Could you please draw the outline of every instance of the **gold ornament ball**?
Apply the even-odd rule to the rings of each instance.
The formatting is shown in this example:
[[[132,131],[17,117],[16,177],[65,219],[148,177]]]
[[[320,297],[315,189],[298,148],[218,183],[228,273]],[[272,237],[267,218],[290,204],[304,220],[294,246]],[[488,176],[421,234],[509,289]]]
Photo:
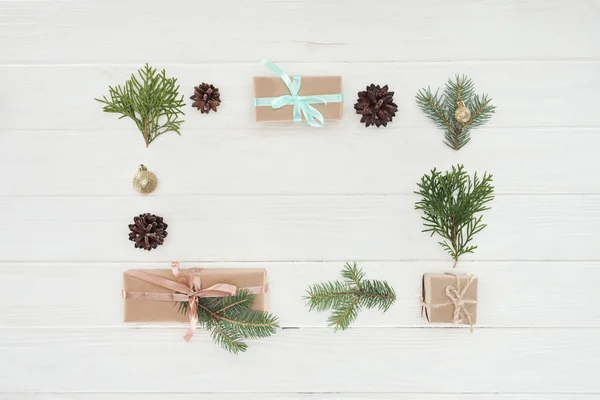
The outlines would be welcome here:
[[[455,118],[457,122],[461,123],[465,123],[469,121],[471,117],[471,113],[469,109],[469,108],[466,107],[462,101],[458,101],[457,108],[455,112]]]
[[[152,193],[156,189],[157,183],[157,179],[154,173],[148,171],[146,167],[142,164],[140,167],[133,180],[133,186],[136,191],[142,194],[147,194]]]

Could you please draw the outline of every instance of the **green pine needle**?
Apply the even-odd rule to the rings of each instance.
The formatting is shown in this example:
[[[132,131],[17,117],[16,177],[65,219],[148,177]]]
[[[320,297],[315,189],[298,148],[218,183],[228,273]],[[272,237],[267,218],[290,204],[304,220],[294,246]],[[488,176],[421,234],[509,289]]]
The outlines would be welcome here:
[[[250,309],[254,302],[254,294],[242,289],[232,296],[198,299],[198,325],[209,331],[214,342],[226,350],[235,354],[246,351],[248,345],[242,340],[246,339],[265,338],[275,334],[279,326],[277,317],[267,311]],[[181,313],[187,314],[189,302],[181,302],[178,306]]]
[[[179,86],[176,78],[167,78],[164,70],[157,74],[157,70],[147,64],[138,71],[139,79],[133,73],[130,79],[125,82],[124,86],[109,87],[109,99],[105,96],[101,99],[94,99],[106,105],[102,108],[104,112],[121,114],[120,118],[130,117],[143,135],[146,147],[162,134],[171,131],[175,132],[180,135],[180,128],[183,120],[179,119],[179,115],[184,115],[182,108],[185,104],[183,98],[179,96]]]
[[[233,354],[237,354],[241,352],[245,352],[248,348],[247,344],[242,341],[243,337],[237,331],[233,330],[229,327],[224,324],[217,322],[211,328],[211,337],[215,343]]]
[[[387,282],[375,280],[364,280],[365,275],[354,261],[353,265],[346,263],[341,272],[344,281],[325,282],[312,285],[307,289],[308,296],[304,296],[310,311],[314,310],[321,311],[333,310],[328,320],[328,326],[333,327],[335,331],[347,329],[357,317],[362,308],[376,308],[383,312],[387,311],[396,299],[395,291]]]
[[[449,79],[442,95],[437,90],[434,94],[429,87],[419,90],[416,97],[417,104],[430,120],[438,127],[444,130],[444,143],[449,147],[457,151],[466,145],[471,139],[470,131],[474,128],[481,126],[491,119],[492,115],[495,111],[495,106],[491,105],[491,100],[485,94],[475,95],[473,81],[464,75],[456,75],[454,80]],[[454,116],[459,99],[470,109],[471,115],[470,120],[464,123],[457,122]]]
[[[438,242],[452,257],[456,264],[460,256],[467,253],[472,253],[478,247],[472,244],[474,236],[487,226],[482,221],[482,216],[477,214],[490,209],[489,204],[494,198],[493,193],[494,189],[492,185],[493,179],[492,174],[484,173],[483,178],[479,178],[476,172],[472,179],[464,169],[463,165],[452,166],[452,170],[443,173],[433,169],[430,175],[425,174],[418,185],[419,190],[414,193],[421,195],[421,200],[415,203],[415,208],[424,212],[423,220],[425,228],[423,231],[432,235],[437,234],[442,237],[442,241]]]

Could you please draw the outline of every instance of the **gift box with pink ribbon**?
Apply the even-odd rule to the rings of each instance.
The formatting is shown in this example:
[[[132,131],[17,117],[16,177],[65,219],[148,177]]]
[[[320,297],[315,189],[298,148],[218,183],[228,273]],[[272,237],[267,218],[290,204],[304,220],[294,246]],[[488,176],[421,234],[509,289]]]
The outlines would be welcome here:
[[[124,321],[132,323],[154,323],[185,322],[189,323],[189,328],[184,338],[189,341],[199,323],[205,327],[212,328],[217,327],[225,336],[248,338],[270,336],[278,326],[276,318],[265,311],[267,307],[267,294],[268,290],[266,270],[261,268],[202,268],[180,269],[179,263],[174,262],[171,269],[136,269],[125,271],[123,275]],[[256,330],[256,321],[260,321],[260,327]],[[206,316],[205,320],[199,320],[199,316]]]

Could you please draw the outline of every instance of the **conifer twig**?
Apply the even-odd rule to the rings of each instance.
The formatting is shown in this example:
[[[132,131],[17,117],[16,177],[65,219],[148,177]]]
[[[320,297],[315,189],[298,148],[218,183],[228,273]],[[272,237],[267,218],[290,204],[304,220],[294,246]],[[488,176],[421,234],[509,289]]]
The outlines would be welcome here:
[[[385,313],[397,298],[394,291],[387,282],[375,280],[365,280],[363,271],[355,264],[346,263],[341,273],[344,280],[314,284],[307,289],[308,296],[304,297],[309,307],[309,311],[314,310],[320,311],[333,310],[328,320],[328,326],[333,327],[335,331],[347,329],[351,322],[355,320],[362,308],[377,308]]]
[[[254,338],[263,338],[273,335],[279,326],[277,317],[263,310],[255,310],[251,308],[254,302],[254,294],[242,289],[232,296],[198,299],[198,325],[211,332],[211,336],[214,342],[233,354],[246,351],[248,346],[243,340]],[[188,314],[189,302],[181,302],[179,308],[180,313]]]
[[[133,120],[143,136],[146,147],[162,134],[172,131],[180,135],[180,128],[183,120],[179,119],[179,115],[184,115],[182,108],[184,104],[183,95],[178,94],[179,88],[176,78],[167,78],[164,69],[159,73],[147,64],[138,71],[139,78],[133,73],[123,86],[109,86],[109,95],[110,99],[105,96],[101,99],[94,99],[104,105],[103,112],[122,114],[119,119],[127,117]]]
[[[470,130],[487,122],[495,111],[495,107],[490,104],[491,100],[485,95],[475,95],[473,81],[464,75],[456,75],[454,79],[449,79],[441,96],[438,91],[433,94],[429,87],[419,90],[416,95],[416,100],[419,107],[434,124],[444,130],[444,143],[449,147],[457,151],[466,145],[471,139]],[[454,117],[460,101],[469,109],[471,115],[468,121],[459,122]]]
[[[472,244],[474,236],[487,226],[482,221],[482,215],[479,214],[490,209],[489,204],[494,198],[493,193],[493,176],[485,172],[481,180],[476,173],[471,178],[464,169],[463,165],[452,166],[451,170],[444,173],[438,171],[434,168],[430,174],[425,174],[417,185],[419,189],[415,193],[422,197],[415,205],[415,208],[424,212],[422,218],[425,229],[423,231],[432,235],[437,234],[443,238],[439,243],[453,258],[455,267],[460,256],[467,253],[472,253],[478,247]]]

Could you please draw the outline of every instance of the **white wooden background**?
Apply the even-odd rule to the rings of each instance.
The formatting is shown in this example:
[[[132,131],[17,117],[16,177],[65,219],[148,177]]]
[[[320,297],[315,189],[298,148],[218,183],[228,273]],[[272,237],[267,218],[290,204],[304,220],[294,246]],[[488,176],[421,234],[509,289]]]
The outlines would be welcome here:
[[[468,400],[599,399],[600,327],[600,195],[598,150],[600,146],[600,0],[435,0],[431,1],[369,0],[271,0],[235,1],[99,0],[1,1],[0,13],[0,398],[21,400],[194,399]],[[165,267],[174,259],[211,267],[264,266],[270,275],[271,307],[286,328],[270,339],[251,342],[249,352],[235,357],[212,345],[201,331],[189,345],[181,339],[185,326],[125,327],[122,322],[121,272],[131,267]],[[435,240],[422,233],[413,191],[420,176],[434,166],[445,168],[460,161],[469,170],[493,172],[498,196],[486,218],[490,226],[478,237],[479,250],[459,264],[460,271],[476,273],[480,279],[480,322],[473,335],[464,329],[429,326],[419,316],[420,277],[424,271],[446,271],[452,264]],[[106,94],[108,85],[120,83],[147,61],[178,78],[187,100],[196,84],[206,80],[221,88],[223,103],[217,114],[203,115],[188,106],[182,136],[164,135],[147,149],[132,122],[103,113],[93,98]],[[291,73],[344,75],[345,119],[319,130],[297,125],[261,125],[253,122],[251,76],[269,74],[258,62],[270,58]],[[308,313],[300,297],[309,283],[335,278],[345,260],[357,260],[372,278],[386,279],[397,289],[398,303],[386,314],[364,312],[351,331],[335,334],[325,327],[326,313]],[[474,78],[478,90],[489,93],[499,111],[488,125],[473,132],[472,143],[456,154],[442,144],[442,135],[415,106],[414,94],[422,85],[439,86],[457,72]],[[371,82],[390,85],[400,108],[399,117],[386,129],[363,128],[352,110],[356,92]],[[127,239],[128,219],[142,211],[163,215],[170,225],[167,244],[152,253],[137,251]],[[130,185],[139,163],[144,163],[159,176],[159,187],[153,196],[140,197]]]

